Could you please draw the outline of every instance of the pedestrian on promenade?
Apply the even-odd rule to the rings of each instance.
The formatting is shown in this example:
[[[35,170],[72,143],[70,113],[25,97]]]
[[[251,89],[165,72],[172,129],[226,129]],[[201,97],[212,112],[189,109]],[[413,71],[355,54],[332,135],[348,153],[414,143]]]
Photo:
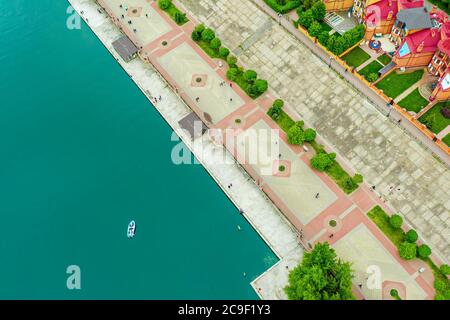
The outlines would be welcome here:
[[[230,98],[230,102],[234,101],[232,100],[234,99]]]
[[[320,194],[318,192],[315,196],[316,199],[318,199]]]
[[[334,234],[330,234],[329,238],[331,238],[329,239],[333,238]]]
[[[230,88],[232,88],[232,83],[230,83]]]
[[[196,97],[196,101],[198,104],[199,101],[199,97]]]
[[[162,98],[160,94],[159,99],[159,101],[162,101]]]

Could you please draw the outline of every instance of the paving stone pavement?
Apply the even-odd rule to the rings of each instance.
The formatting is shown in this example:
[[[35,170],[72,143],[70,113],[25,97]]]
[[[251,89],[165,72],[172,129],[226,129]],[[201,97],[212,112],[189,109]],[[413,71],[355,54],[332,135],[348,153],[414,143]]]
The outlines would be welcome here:
[[[258,72],[259,76],[268,80],[272,90],[287,102],[290,108],[296,110],[300,117],[309,125],[316,128],[321,137],[340,155],[353,170],[362,174],[369,185],[376,185],[376,190],[394,210],[400,213],[405,219],[444,260],[450,261],[450,173],[447,167],[438,161],[412,138],[378,111],[364,96],[340,77],[301,43],[253,4],[250,0],[178,0],[188,11],[200,21],[213,28],[224,44],[238,55],[240,63]],[[394,194],[389,194],[389,186],[395,186]]]

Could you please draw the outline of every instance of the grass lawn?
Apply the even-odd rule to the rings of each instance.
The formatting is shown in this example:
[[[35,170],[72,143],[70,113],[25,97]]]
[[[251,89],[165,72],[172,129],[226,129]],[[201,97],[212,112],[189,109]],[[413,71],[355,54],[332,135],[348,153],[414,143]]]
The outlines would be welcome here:
[[[424,71],[423,69],[408,73],[402,73],[398,74],[394,71],[388,75],[382,80],[378,83],[376,85],[379,89],[383,91],[386,95],[393,99],[397,97],[411,86],[422,78]]]
[[[426,125],[433,133],[437,134],[444,129],[449,125],[450,125],[450,119],[446,119],[440,112],[442,108],[443,108],[445,104],[443,103],[438,103],[432,108],[422,116],[419,119],[419,121]],[[450,103],[447,103],[447,105],[450,109]]]
[[[377,60],[373,61],[362,69],[358,71],[359,74],[363,76],[367,79],[368,75],[372,73],[374,73],[378,75],[378,71],[383,68],[383,65],[378,62]]]
[[[420,94],[418,88],[417,88],[399,102],[398,105],[404,108],[409,111],[413,111],[413,112],[417,113],[425,106],[429,103],[427,99],[423,98]]]
[[[169,8],[165,10],[164,10],[177,24],[181,26],[189,21],[188,19],[175,5],[171,4]],[[179,21],[176,20],[175,17],[177,13],[184,15],[184,18]]]
[[[391,62],[391,58],[386,54],[384,54],[379,57],[378,56],[378,61],[384,65],[386,65],[390,63]]]
[[[389,216],[381,207],[377,205],[367,213],[368,216],[378,227],[393,243],[398,248],[401,243],[405,241],[405,234],[402,229],[395,229],[390,225],[389,220]]]
[[[447,146],[450,146],[450,133],[446,135],[442,140]]]
[[[359,47],[356,47],[348,53],[343,56],[342,59],[350,66],[356,68],[358,67],[370,58],[370,55],[363,50],[363,49],[358,46]]]
[[[284,14],[300,6],[301,2],[300,0],[286,0],[284,4],[280,4],[275,0],[263,0],[275,11]]]

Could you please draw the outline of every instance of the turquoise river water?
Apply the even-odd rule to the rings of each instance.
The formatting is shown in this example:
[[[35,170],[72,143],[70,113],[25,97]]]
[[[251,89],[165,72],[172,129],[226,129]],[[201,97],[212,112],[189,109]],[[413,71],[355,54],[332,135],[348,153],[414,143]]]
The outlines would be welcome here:
[[[0,298],[50,299],[93,299],[97,298],[128,299],[253,299],[258,298],[249,283],[276,262],[277,258],[240,214],[204,169],[198,165],[175,166],[170,159],[171,150],[175,143],[170,140],[172,130],[142,94],[87,26],[83,24],[81,30],[67,30],[66,25],[68,1],[63,0],[3,0],[0,9]],[[77,264],[81,271],[81,290],[68,290],[66,267]],[[136,237],[131,240],[126,238],[126,228],[131,217],[137,221]]]

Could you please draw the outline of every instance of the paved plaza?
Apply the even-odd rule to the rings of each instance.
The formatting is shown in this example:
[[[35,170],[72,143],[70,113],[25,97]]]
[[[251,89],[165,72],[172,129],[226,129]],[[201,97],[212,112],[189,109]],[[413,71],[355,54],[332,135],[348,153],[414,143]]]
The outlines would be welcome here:
[[[312,53],[308,48],[255,6],[251,1],[229,0],[179,0],[198,20],[215,29],[222,42],[232,50],[246,67],[256,70],[261,77],[267,79],[271,87],[277,95],[287,102],[289,108],[308,124],[316,129],[329,145],[345,160],[347,166],[362,174],[367,184],[376,186],[376,191],[394,211],[400,213],[411,226],[415,228],[430,246],[444,259],[450,260],[450,173],[447,167],[436,159],[398,126],[390,121],[376,109],[374,105]],[[390,186],[395,187],[395,192],[389,193]]]
[[[400,293],[404,292],[407,294],[401,299],[416,300],[424,300],[427,296],[426,292],[414,281],[414,274],[411,275],[402,268],[389,251],[381,245],[364,224],[360,224],[332,246],[337,252],[338,256],[347,261],[351,261],[355,277],[355,282],[362,284],[362,291],[367,298],[376,299],[381,299],[383,294],[383,282],[385,287],[387,283],[393,285],[393,278],[399,287],[395,287]],[[379,268],[381,279],[381,288],[376,288],[376,282],[374,282],[374,288],[368,287],[367,283],[372,284],[366,280],[368,276],[367,270],[371,267]]]

